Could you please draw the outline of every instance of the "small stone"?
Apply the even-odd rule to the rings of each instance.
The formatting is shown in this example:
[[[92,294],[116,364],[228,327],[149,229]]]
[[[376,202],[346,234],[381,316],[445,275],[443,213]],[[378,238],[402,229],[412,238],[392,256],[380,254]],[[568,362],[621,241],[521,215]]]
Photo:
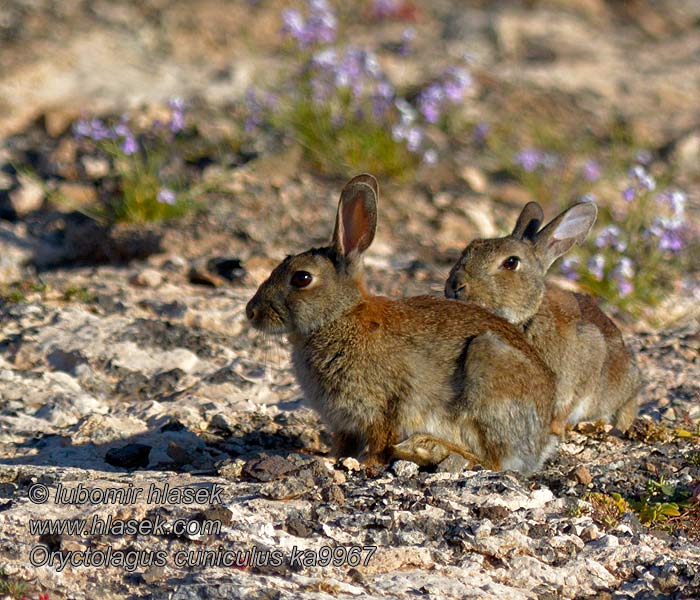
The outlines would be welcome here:
[[[342,490],[337,484],[331,484],[323,488],[322,493],[322,497],[324,501],[333,504],[340,505],[345,502],[345,495]]]
[[[437,472],[450,473],[460,473],[471,468],[471,462],[464,457],[456,453],[450,453],[444,460],[440,462],[437,468]]]
[[[488,184],[486,177],[482,171],[475,167],[471,166],[464,166],[460,173],[461,178],[466,182],[473,191],[481,194],[486,192]]]
[[[105,460],[110,465],[129,469],[144,468],[148,466],[149,462],[149,457],[152,447],[148,445],[137,443],[133,443],[117,448],[112,448],[106,453]]]
[[[592,481],[592,476],[589,470],[586,466],[580,465],[574,469],[569,473],[568,478],[577,482],[583,485],[589,485]]]
[[[286,530],[292,535],[303,538],[307,538],[312,536],[314,532],[313,525],[308,520],[304,519],[298,515],[292,515],[287,520],[285,526]]]
[[[337,484],[342,484],[346,483],[347,479],[347,476],[341,471],[334,469],[333,468],[332,473],[333,481]]]
[[[163,282],[163,277],[161,273],[154,269],[147,268],[138,273],[137,275],[132,278],[132,283],[141,287],[152,288],[158,287]]]
[[[44,124],[46,131],[50,136],[55,138],[66,132],[73,121],[80,115],[80,111],[77,105],[68,106],[64,104],[58,107],[47,109],[44,113]]]
[[[578,536],[585,542],[596,540],[599,536],[599,532],[600,533],[598,528],[595,524],[591,524],[583,529]]]
[[[499,505],[486,505],[484,506],[475,507],[475,512],[479,519],[488,519],[494,522],[499,522],[508,517],[512,513],[505,506]]]
[[[288,500],[299,497],[308,491],[313,485],[313,481],[308,479],[302,479],[294,477],[289,477],[282,480],[272,481],[268,482],[260,488],[260,492],[261,496],[274,500]]]
[[[68,210],[76,210],[94,204],[97,200],[97,196],[96,189],[91,185],[86,185],[78,183],[64,182],[59,185],[58,190],[60,208]]]
[[[243,473],[247,476],[262,482],[267,482],[281,477],[292,471],[297,470],[298,467],[285,458],[277,455],[249,460],[243,467]]]
[[[187,262],[182,256],[178,255],[169,255],[163,263],[162,268],[168,271],[175,272],[184,272],[187,266]]]
[[[415,463],[411,461],[401,460],[397,460],[392,464],[391,469],[396,476],[402,478],[410,478],[417,474],[419,470],[419,466]]]
[[[30,177],[20,175],[19,179],[20,187],[9,193],[9,197],[11,206],[17,216],[22,216],[37,210],[41,208],[43,204],[45,195],[45,191],[41,183]]]
[[[682,171],[691,174],[695,174],[700,173],[700,132],[693,132],[680,140],[676,145],[673,155],[673,157]]]
[[[109,162],[105,159],[91,156],[82,156],[81,161],[87,175],[92,179],[99,179],[105,177],[109,174],[110,168]]]
[[[361,470],[361,465],[358,460],[352,457],[348,457],[341,460],[341,464],[346,470],[350,472],[357,471]]]
[[[218,468],[218,474],[225,479],[232,481],[237,481],[241,476],[245,462],[241,459],[235,459],[224,464]]]

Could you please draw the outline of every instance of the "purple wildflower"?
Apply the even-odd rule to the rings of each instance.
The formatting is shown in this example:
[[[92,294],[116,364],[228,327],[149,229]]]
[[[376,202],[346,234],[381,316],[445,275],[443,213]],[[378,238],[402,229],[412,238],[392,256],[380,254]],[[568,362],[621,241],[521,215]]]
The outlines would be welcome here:
[[[312,64],[321,69],[332,69],[336,67],[338,63],[338,55],[335,48],[329,47],[330,48],[325,48],[315,53],[312,58]]]
[[[418,100],[419,109],[425,119],[429,123],[434,124],[439,120],[440,114],[440,106],[445,96],[444,90],[440,84],[436,83],[431,85],[420,93]]]
[[[176,97],[171,99],[168,103],[172,111],[169,126],[171,132],[176,134],[184,129],[184,109],[185,105],[183,99]]]
[[[416,30],[412,27],[407,27],[403,32],[401,38],[401,43],[399,47],[399,54],[402,56],[406,56],[411,53],[412,49],[412,45],[415,39],[416,35]]]
[[[103,139],[107,139],[113,137],[113,134],[103,121],[99,119],[92,119],[90,123],[91,132],[90,136],[93,140],[98,141]]]
[[[633,291],[634,287],[632,281],[634,274],[634,267],[631,259],[624,256],[619,259],[618,264],[613,268],[610,274],[616,283],[620,297],[625,297]]]
[[[73,125],[73,132],[75,136],[79,138],[90,137],[91,129],[89,123],[85,120],[82,119],[78,121]]]
[[[683,249],[684,244],[680,229],[664,229],[661,233],[659,244],[659,249],[676,253]]]
[[[437,163],[438,157],[436,150],[431,148],[425,151],[423,155],[423,160],[426,164],[433,165]]]
[[[448,69],[443,87],[445,96],[451,103],[458,103],[463,100],[465,92],[472,84],[472,79],[470,74],[464,69],[456,67]]]
[[[533,148],[527,148],[520,151],[516,156],[515,160],[525,171],[529,173],[533,172],[542,164],[544,156],[541,151]]]
[[[652,153],[648,150],[644,149],[640,150],[636,153],[636,160],[639,164],[647,166],[652,162],[653,158]]]
[[[626,249],[627,245],[625,241],[621,239],[621,230],[615,225],[609,225],[604,227],[595,239],[595,245],[599,248],[606,248],[610,247],[613,248],[619,252],[622,252]]]
[[[623,190],[622,195],[623,199],[628,203],[634,200],[636,193],[633,187],[629,186]]]
[[[604,275],[605,259],[602,254],[596,254],[589,259],[588,264],[588,268],[591,273],[598,281],[602,281]]]
[[[283,31],[300,42],[305,39],[305,23],[304,19],[299,11],[295,9],[287,9],[282,12],[282,17],[284,24]]]
[[[579,278],[578,270],[580,263],[579,257],[574,256],[563,258],[560,265],[560,268],[568,280],[575,281]]]
[[[477,124],[474,129],[473,138],[476,143],[483,143],[486,139],[490,130],[490,123],[482,121]]]
[[[156,198],[159,203],[170,205],[174,205],[176,198],[176,196],[174,192],[168,188],[161,188],[158,193]]]
[[[601,168],[598,162],[593,159],[590,159],[584,164],[582,169],[584,177],[587,181],[594,182],[601,178]]]
[[[371,98],[373,114],[375,118],[380,119],[389,110],[392,105],[395,94],[395,90],[391,84],[385,81],[380,81],[376,87],[376,93]]]
[[[629,295],[634,290],[634,286],[632,282],[628,280],[624,279],[617,280],[618,291],[619,295],[623,298]]]
[[[328,44],[333,42],[336,36],[337,20],[328,3],[324,0],[308,0],[309,16],[305,19],[298,10],[288,9],[283,11],[282,16],[284,24],[283,31],[298,42],[299,47],[303,49],[315,44]]]
[[[180,97],[175,96],[171,98],[168,102],[169,107],[174,111],[183,112],[185,108],[185,104],[184,100]]]
[[[384,18],[390,18],[396,16],[399,12],[401,8],[402,2],[401,0],[372,0],[372,12],[375,18],[381,19]]]
[[[125,121],[120,121],[114,128],[114,133],[120,138],[134,137],[132,133]]]
[[[677,190],[664,192],[658,195],[656,199],[657,203],[663,205],[668,205],[671,209],[673,216],[673,218],[679,221],[683,221],[684,217],[685,205],[687,201],[687,196],[684,192]]]
[[[653,191],[656,187],[656,182],[654,178],[650,175],[642,165],[635,165],[630,169],[629,176],[638,182],[641,187],[649,191]]]
[[[408,150],[412,152],[417,152],[421,147],[423,140],[423,132],[419,127],[407,124],[400,124],[394,126],[392,129],[392,136],[394,140],[398,142],[402,141],[406,142]]]
[[[125,155],[130,156],[134,154],[138,151],[138,145],[135,138],[131,135],[128,135],[124,140],[120,146],[122,151]]]

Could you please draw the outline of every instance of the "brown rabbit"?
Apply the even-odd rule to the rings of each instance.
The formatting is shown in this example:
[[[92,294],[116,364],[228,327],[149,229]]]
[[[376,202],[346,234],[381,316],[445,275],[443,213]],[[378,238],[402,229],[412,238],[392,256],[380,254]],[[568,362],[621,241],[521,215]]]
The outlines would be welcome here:
[[[574,204],[538,232],[544,214],[539,204],[531,202],[524,207],[511,234],[504,238],[472,241],[452,269],[445,287],[446,297],[476,303],[519,327],[557,377],[557,400],[551,431],[560,435],[564,433],[567,420],[571,425],[583,420],[608,420],[621,430],[629,429],[637,413],[637,396],[640,385],[638,370],[618,328],[599,308],[590,296],[563,290],[545,282],[546,272],[555,260],[587,236],[597,217],[597,207],[589,202]]]
[[[336,454],[358,456],[369,463],[386,461],[392,453],[424,463],[439,459],[456,446],[488,467],[531,471],[542,463],[554,437],[549,432],[555,393],[555,377],[515,326],[475,305],[437,297],[421,296],[395,300],[368,294],[363,283],[362,256],[374,239],[377,216],[377,182],[367,174],[354,177],[342,190],[331,245],[287,257],[270,275],[247,305],[246,313],[253,326],[265,332],[287,334],[292,350],[293,367],[304,394],[332,430]]]

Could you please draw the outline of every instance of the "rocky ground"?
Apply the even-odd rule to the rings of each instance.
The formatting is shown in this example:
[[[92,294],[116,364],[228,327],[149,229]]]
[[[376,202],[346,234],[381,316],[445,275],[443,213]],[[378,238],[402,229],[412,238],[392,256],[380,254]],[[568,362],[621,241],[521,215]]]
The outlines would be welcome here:
[[[60,187],[77,202],[95,191],[67,127],[79,114],[161,102],[174,93],[198,98],[191,118],[213,135],[256,72],[280,68],[280,47],[273,42],[280,3],[206,0],[194,12],[189,2],[10,1],[0,22],[0,121],[1,209],[10,206],[0,224],[1,323],[0,336],[0,597],[178,599],[375,597],[398,598],[691,598],[700,596],[700,331],[696,302],[679,296],[660,308],[659,326],[620,320],[645,377],[640,417],[627,435],[587,423],[572,431],[542,471],[530,477],[465,469],[453,456],[432,472],[405,462],[366,470],[354,461],[330,459],[327,433],[304,403],[291,371],[285,340],[259,335],[246,325],[244,305],[279,258],[327,240],[341,181],[312,173],[293,144],[264,143],[252,156],[240,151],[225,165],[187,167],[219,182],[215,192],[206,192],[206,208],[169,225],[100,227],[81,213],[48,206],[43,188],[33,190],[39,206],[18,216],[15,191],[31,199],[31,185],[6,165],[30,164],[42,180]],[[700,81],[700,12],[694,3],[608,3],[592,2],[479,3],[439,2],[419,11],[420,51],[413,68],[395,76],[419,79],[437,45],[450,55],[470,51],[479,65],[482,92],[469,109],[480,115],[529,110],[592,128],[618,116],[676,167],[676,177],[689,193],[689,214],[696,226],[700,220],[700,120],[696,91]],[[492,235],[511,220],[525,195],[510,183],[487,177],[464,157],[461,171],[421,170],[415,182],[382,186],[378,235],[366,261],[371,288],[386,295],[441,292],[445,274],[470,235]],[[156,531],[89,530],[109,518],[167,524]],[[110,565],[42,564],[45,548],[68,561],[110,555]],[[198,499],[146,497],[150,488],[163,491],[166,485],[201,493]],[[39,532],[42,520],[85,520],[77,531]],[[138,499],[108,503],[101,492],[129,488],[144,491]],[[72,502],[59,492],[80,487],[93,493],[93,502]],[[381,40],[396,36],[390,22],[373,31]]]

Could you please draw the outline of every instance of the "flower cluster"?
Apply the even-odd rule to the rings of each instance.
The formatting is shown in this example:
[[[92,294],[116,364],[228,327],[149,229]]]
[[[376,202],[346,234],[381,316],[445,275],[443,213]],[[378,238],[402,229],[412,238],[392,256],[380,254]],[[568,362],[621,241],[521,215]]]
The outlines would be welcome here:
[[[658,239],[658,246],[660,250],[678,253],[684,248],[684,237],[687,231],[687,226],[684,213],[687,197],[684,192],[677,190],[663,192],[656,197],[657,204],[661,210],[665,209],[665,213],[660,213],[655,217],[649,230],[651,234]]]
[[[108,220],[149,221],[171,217],[184,212],[187,202],[175,192],[172,185],[167,185],[164,180],[173,178],[164,174],[168,171],[167,166],[172,157],[172,145],[177,135],[185,128],[185,104],[181,98],[173,98],[168,103],[170,110],[169,119],[165,122],[154,120],[147,129],[135,132],[127,116],[122,116],[117,122],[109,123],[97,118],[79,120],[73,125],[73,132],[78,141],[89,140],[94,143],[85,149],[99,152],[110,157],[119,187],[119,192],[111,201],[108,207],[97,207],[96,214],[103,213]]]
[[[548,170],[553,168],[556,164],[557,159],[553,154],[544,152],[536,148],[526,148],[519,151],[515,157],[515,161],[522,169],[528,173],[534,172],[540,168]]]
[[[606,219],[607,211],[602,212],[603,220],[609,221],[602,226],[578,255],[568,256],[561,262],[560,269],[567,278],[580,281],[595,292],[613,300],[625,301],[633,297],[641,301],[652,301],[658,297],[657,293],[673,285],[673,277],[664,277],[663,272],[670,272],[676,267],[680,270],[689,231],[685,216],[686,194],[678,190],[657,191],[657,181],[639,161],[628,172],[629,180],[624,188],[622,196],[625,201],[622,212],[611,212]],[[580,255],[587,256],[584,261]]]
[[[426,128],[439,122],[450,106],[462,102],[473,80],[465,68],[451,67],[410,101],[397,91],[381,67],[377,56],[369,49],[350,44],[337,44],[338,20],[327,0],[307,0],[306,14],[296,9],[285,10],[282,15],[283,23],[282,31],[296,46],[299,53],[300,68],[293,80],[270,97],[250,89],[246,96],[246,129],[250,131],[286,111],[287,121],[277,124],[291,129],[310,153],[320,156],[327,151],[323,144],[330,146],[330,139],[335,140],[339,152],[344,148],[353,153],[360,153],[359,148],[381,148],[396,157],[398,151],[390,149],[392,144],[430,163],[437,161],[437,152],[432,146]],[[373,4],[372,10],[378,15],[389,16],[402,9],[403,3],[382,1]],[[416,31],[408,28],[402,35],[399,55],[408,52]],[[338,161],[351,164],[352,160],[339,156]]]
[[[641,164],[636,164],[629,170],[630,182],[625,188],[622,193],[623,199],[627,202],[634,200],[637,195],[656,190],[656,182],[653,176],[648,173],[645,167]]]
[[[123,115],[117,123],[111,126],[97,118],[78,120],[73,127],[74,136],[79,139],[90,139],[96,142],[110,141],[116,143],[123,154],[127,156],[131,156],[137,153],[140,147],[135,134],[129,124],[128,116]],[[180,98],[174,98],[169,101],[171,112],[167,127],[172,134],[176,134],[184,129],[184,112],[185,108],[184,101]],[[155,121],[153,125],[156,131],[162,127],[162,123]]]
[[[418,95],[418,107],[426,122],[433,124],[437,123],[445,106],[451,104],[458,104],[463,101],[466,91],[472,84],[471,76],[464,68],[450,67],[440,80],[430,85]]]
[[[77,138],[88,138],[96,142],[101,142],[105,140],[110,140],[118,143],[120,149],[123,154],[130,156],[134,154],[138,151],[139,147],[134,134],[128,125],[128,120],[126,116],[122,116],[119,122],[115,125],[111,127],[101,120],[96,118],[88,120],[81,120],[76,123],[73,128],[74,133]]]
[[[337,18],[326,0],[308,0],[310,15],[305,18],[297,9],[288,9],[283,11],[282,16],[284,24],[283,31],[296,42],[301,49],[305,49],[316,44],[328,44],[335,41],[337,32]]]

